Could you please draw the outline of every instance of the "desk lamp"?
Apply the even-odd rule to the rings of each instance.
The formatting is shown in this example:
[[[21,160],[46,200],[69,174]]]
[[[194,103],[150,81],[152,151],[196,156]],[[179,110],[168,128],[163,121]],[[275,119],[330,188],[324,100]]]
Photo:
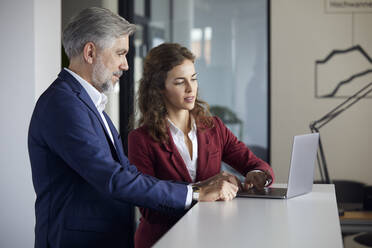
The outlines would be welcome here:
[[[324,183],[330,184],[331,182],[328,171],[324,152],[319,131],[320,127],[321,128],[357,102],[368,95],[372,90],[372,81],[354,94],[346,99],[345,101],[338,105],[333,109],[319,119],[314,121],[310,123],[310,128],[311,132],[315,132],[319,133],[319,149],[317,155],[317,160],[321,177],[321,181]]]

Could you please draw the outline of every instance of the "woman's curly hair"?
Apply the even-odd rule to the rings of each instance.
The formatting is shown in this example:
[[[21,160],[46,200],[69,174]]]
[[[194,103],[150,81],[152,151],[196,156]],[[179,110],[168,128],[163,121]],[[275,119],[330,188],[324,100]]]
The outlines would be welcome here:
[[[139,83],[138,100],[137,98],[140,113],[139,126],[145,126],[151,136],[155,141],[163,143],[168,142],[169,136],[168,137],[167,111],[164,99],[165,82],[169,71],[181,64],[186,60],[195,61],[195,56],[187,48],[175,43],[164,43],[150,50],[144,61],[142,78]],[[209,111],[209,105],[205,102],[201,100],[196,96],[195,106],[190,112],[194,118],[197,126],[199,129],[203,129],[213,127],[213,120]]]

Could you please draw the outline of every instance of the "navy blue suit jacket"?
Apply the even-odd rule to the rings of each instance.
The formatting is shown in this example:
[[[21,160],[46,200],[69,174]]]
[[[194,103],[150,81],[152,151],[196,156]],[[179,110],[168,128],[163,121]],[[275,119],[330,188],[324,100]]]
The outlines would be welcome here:
[[[88,94],[76,79],[68,71],[62,70],[58,77],[39,99],[34,110],[29,128],[28,145],[32,171],[33,183],[37,197],[35,205],[36,222],[35,231],[35,247],[39,248],[54,247],[60,248],[65,247],[130,247],[133,243],[133,204],[140,206],[171,213],[178,213],[184,211],[187,188],[184,184],[161,181],[138,172],[135,166],[130,164],[124,154],[120,137],[108,116],[104,113],[113,136],[115,148],[112,144],[99,113]]]

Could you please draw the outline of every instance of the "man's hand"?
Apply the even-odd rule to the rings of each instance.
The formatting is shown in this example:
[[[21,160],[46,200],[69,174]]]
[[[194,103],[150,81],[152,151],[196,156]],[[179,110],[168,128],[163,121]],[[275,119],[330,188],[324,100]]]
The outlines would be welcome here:
[[[196,183],[195,185],[199,187],[202,187],[209,184],[214,182],[218,180],[224,180],[229,182],[235,185],[240,189],[242,188],[242,185],[240,181],[236,176],[224,171],[223,171],[218,174],[203,181]]]
[[[266,183],[268,181],[272,180],[271,174],[267,171],[252,171],[248,172],[245,179],[244,188],[246,191],[251,189],[254,188],[260,191],[263,190]]]
[[[199,201],[213,201],[220,200],[227,201],[231,200],[235,197],[238,190],[242,187],[240,181],[233,175],[226,172],[222,172],[206,180],[196,184],[196,186],[200,187]]]

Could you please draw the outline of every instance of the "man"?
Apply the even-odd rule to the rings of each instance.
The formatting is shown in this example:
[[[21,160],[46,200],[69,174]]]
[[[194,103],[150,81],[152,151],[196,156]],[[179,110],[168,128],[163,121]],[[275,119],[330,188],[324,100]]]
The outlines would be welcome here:
[[[199,201],[230,200],[235,197],[239,184],[232,175],[223,173],[207,181],[199,183],[199,188],[188,185],[163,181],[139,173],[134,165],[130,165],[124,154],[120,137],[110,119],[103,110],[106,102],[106,97],[103,93],[111,90],[124,71],[128,70],[126,55],[128,51],[129,37],[134,31],[135,27],[124,19],[108,10],[99,8],[90,8],[84,10],[74,17],[63,33],[63,44],[70,63],[69,67],[62,70],[57,78],[38,100],[30,124],[28,142],[34,187],[37,195],[35,207],[36,218],[35,235],[35,247],[127,247],[133,245],[133,224],[132,207],[136,205],[170,213],[181,214],[190,207],[192,199],[197,199],[199,190]]]

